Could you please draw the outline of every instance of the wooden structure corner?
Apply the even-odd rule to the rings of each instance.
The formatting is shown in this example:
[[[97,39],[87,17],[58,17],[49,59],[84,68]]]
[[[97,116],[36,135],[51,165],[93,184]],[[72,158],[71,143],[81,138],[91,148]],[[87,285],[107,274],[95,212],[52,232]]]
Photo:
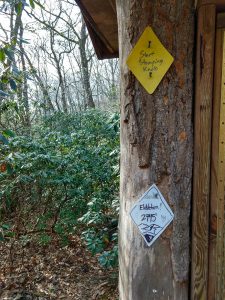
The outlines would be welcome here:
[[[112,58],[116,58],[119,56],[118,45],[118,30],[116,8],[116,0],[75,0],[81,11],[87,27],[90,36],[98,58],[101,59]]]

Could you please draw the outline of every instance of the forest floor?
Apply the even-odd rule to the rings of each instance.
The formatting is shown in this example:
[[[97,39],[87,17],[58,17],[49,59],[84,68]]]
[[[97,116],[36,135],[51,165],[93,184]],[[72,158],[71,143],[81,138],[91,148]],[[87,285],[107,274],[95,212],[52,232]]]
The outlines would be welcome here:
[[[71,300],[118,300],[117,279],[117,271],[107,270],[100,267],[96,257],[94,257],[87,251],[78,238],[74,238],[70,245],[62,248],[56,242],[46,246],[42,246],[32,243],[28,243],[25,247],[17,242],[4,244],[0,242],[0,300],[56,300],[60,299]]]

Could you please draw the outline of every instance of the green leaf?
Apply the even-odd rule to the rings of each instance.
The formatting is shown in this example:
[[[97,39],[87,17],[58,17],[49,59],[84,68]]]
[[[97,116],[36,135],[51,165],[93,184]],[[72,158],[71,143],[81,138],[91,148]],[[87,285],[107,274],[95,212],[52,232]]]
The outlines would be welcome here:
[[[33,0],[29,0],[30,6],[34,9],[35,8],[35,4]]]
[[[5,75],[1,77],[1,82],[5,84],[9,83],[8,82],[8,77]]]
[[[40,238],[40,243],[43,245],[48,245],[51,241],[52,240],[51,236],[50,236],[46,234],[42,234]]]
[[[12,131],[8,129],[7,129],[2,132],[5,137],[15,137],[15,133]]]
[[[14,59],[14,52],[9,48],[8,48],[4,50],[5,53],[12,62]]]
[[[8,144],[8,140],[1,134],[0,135],[0,142],[2,142],[4,144]]]
[[[20,72],[19,69],[16,67],[18,66],[13,65],[12,69],[12,73],[16,76],[19,76],[21,74],[21,70]]]
[[[0,242],[3,242],[5,240],[3,235],[0,231]]]
[[[25,39],[19,38],[19,40],[21,43],[30,44],[30,42],[29,42]],[[23,52],[23,51],[22,50],[22,52]]]
[[[1,90],[0,91],[0,96],[7,97],[9,96],[9,94]]]
[[[4,224],[1,226],[3,230],[9,230],[10,229],[10,225],[6,224]]]
[[[11,237],[11,238],[15,237],[16,233],[12,231],[8,231],[6,234],[7,237]]]
[[[13,173],[13,169],[11,165],[9,164],[7,164],[7,173],[10,175],[14,174]]]
[[[15,10],[18,16],[19,15],[21,14],[23,9],[23,5],[22,2],[20,2],[15,5]]]
[[[5,55],[4,49],[2,47],[0,50],[0,61],[3,62],[4,62],[6,56]]]
[[[17,90],[17,85],[15,81],[16,80],[10,79],[9,82],[11,89],[15,91]]]

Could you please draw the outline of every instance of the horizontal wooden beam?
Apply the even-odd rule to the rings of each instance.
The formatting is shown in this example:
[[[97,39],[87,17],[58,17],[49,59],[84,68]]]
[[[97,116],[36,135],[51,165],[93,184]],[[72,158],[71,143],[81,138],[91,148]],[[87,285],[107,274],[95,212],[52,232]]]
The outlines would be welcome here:
[[[200,9],[198,8],[204,5],[212,5],[212,4],[216,6],[216,10],[219,11],[221,11],[225,9],[225,1],[223,0],[198,0],[197,3],[197,9]]]

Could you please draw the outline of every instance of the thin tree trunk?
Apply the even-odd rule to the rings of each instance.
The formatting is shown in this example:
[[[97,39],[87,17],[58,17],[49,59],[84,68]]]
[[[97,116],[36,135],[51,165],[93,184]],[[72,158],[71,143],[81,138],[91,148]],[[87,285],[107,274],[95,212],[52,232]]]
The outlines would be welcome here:
[[[54,34],[52,30],[50,32],[50,45],[51,49],[54,59],[56,66],[57,71],[59,79],[59,84],[61,91],[61,98],[63,110],[66,113],[68,113],[68,106],[66,96],[66,90],[65,83],[63,79],[63,76],[61,71],[60,62],[58,58],[57,57],[54,47]]]
[[[80,102],[80,98],[78,94],[79,93],[79,89],[77,85],[77,79],[75,74],[74,69],[70,56],[68,56],[69,64],[70,62],[70,67],[73,77],[72,84],[73,82],[74,87],[72,87],[76,92],[77,93],[73,93],[73,98],[71,95],[71,104],[73,107],[72,101],[76,107],[75,111],[78,111],[78,107],[80,111],[82,107],[82,106]]]
[[[40,88],[46,103],[47,103],[48,109],[53,112],[55,111],[55,109],[53,105],[49,94],[47,89],[44,84],[42,79],[39,75],[32,63],[29,57],[25,52],[24,55],[31,69],[31,72],[35,79],[36,79],[37,83],[38,84]]]
[[[20,54],[21,59],[23,74],[22,95],[22,103],[24,108],[25,114],[24,113],[25,125],[28,127],[30,127],[31,123],[30,122],[30,115],[29,102],[28,89],[27,76],[27,72],[25,58],[25,51],[23,45],[22,38],[23,40],[23,32],[24,32],[22,20],[21,19],[20,28],[20,42],[19,40]]]
[[[189,0],[156,0],[117,0],[121,70],[121,204],[119,228],[119,254],[120,274],[119,287],[121,300],[138,300],[169,299],[184,300],[188,299],[189,271],[189,231],[190,225],[189,220],[190,212],[192,177],[192,156],[193,148],[192,125],[193,75],[193,47],[194,33],[193,3]],[[152,96],[148,94],[127,68],[126,61],[131,50],[144,30],[149,24],[167,49],[176,59]],[[172,223],[151,247],[147,247],[143,239],[132,222],[129,213],[136,200],[154,183],[158,186],[174,213],[175,217]]]
[[[8,64],[7,62],[8,67],[10,67],[15,64],[15,55],[14,51],[15,51],[18,38],[19,32],[20,27],[22,18],[22,10],[20,14],[16,14],[15,20],[15,24],[14,21],[15,6],[14,2],[11,6],[11,10],[10,27],[10,37],[11,47],[12,55],[11,53],[12,58],[8,60]]]
[[[92,94],[90,83],[90,76],[88,66],[88,61],[86,51],[87,34],[86,33],[86,26],[83,19],[82,18],[81,35],[80,33],[79,47],[81,62],[81,67],[83,83],[85,94],[85,98],[86,106],[89,108],[95,108],[95,104],[93,99]]]
[[[15,55],[14,51],[15,51],[18,38],[19,28],[21,23],[22,11],[20,14],[16,14],[15,20],[14,22],[15,7],[15,3],[12,2],[10,5],[10,10],[11,8],[10,15],[10,49],[11,57],[7,59],[7,63],[5,67],[7,73],[11,68],[13,65],[16,69]],[[7,92],[8,88],[7,84],[0,82],[0,89],[5,92]],[[0,105],[4,97],[0,95]],[[4,74],[0,77],[4,77],[5,76],[5,72],[2,73]]]

